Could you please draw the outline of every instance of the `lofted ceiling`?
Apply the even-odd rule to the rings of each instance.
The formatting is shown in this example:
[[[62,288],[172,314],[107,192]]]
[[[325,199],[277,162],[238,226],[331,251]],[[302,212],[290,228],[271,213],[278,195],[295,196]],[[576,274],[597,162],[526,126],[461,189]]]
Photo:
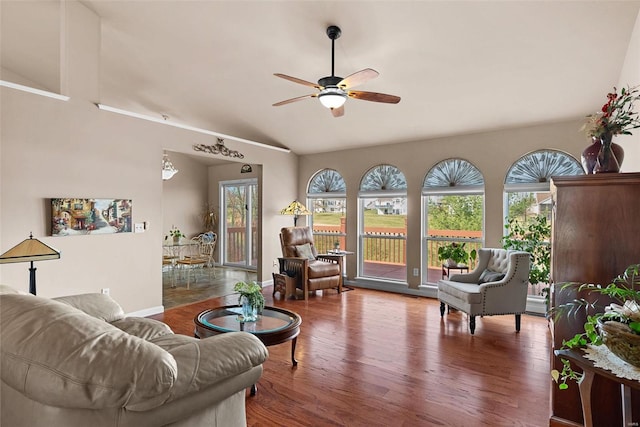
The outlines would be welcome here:
[[[595,111],[604,102],[607,91],[617,84],[640,5],[640,1],[161,1],[85,0],[81,2],[101,17],[100,103],[155,117],[166,115],[173,121],[240,138],[291,149],[297,155],[403,142],[578,118]],[[2,0],[2,68],[49,87],[60,79],[56,53],[60,22],[46,18],[48,13],[55,13],[57,1],[14,2]],[[344,117],[335,118],[315,97],[273,108],[278,101],[313,93],[317,90],[273,76],[278,72],[313,82],[331,74],[331,42],[325,33],[328,25],[338,25],[343,33],[335,44],[335,74],[344,77],[367,67],[381,74],[356,89],[397,95],[403,99],[397,105],[347,99]],[[49,43],[46,55],[29,55]]]

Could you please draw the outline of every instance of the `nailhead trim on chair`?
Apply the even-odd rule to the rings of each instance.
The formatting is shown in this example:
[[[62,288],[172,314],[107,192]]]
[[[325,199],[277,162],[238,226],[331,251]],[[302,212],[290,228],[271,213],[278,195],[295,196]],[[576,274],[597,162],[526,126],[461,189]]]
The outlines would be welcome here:
[[[520,314],[524,313],[524,311],[518,312],[513,311],[496,313],[486,313],[486,293],[483,292],[482,296],[483,300],[482,298],[483,315],[499,315],[516,314]],[[513,271],[513,275],[511,277],[515,276],[515,275],[518,270],[518,268],[521,268],[520,257],[516,257],[515,268]],[[495,286],[497,288],[506,286],[506,283],[503,284]],[[526,285],[526,282],[522,283]],[[509,256],[507,256],[508,260]]]

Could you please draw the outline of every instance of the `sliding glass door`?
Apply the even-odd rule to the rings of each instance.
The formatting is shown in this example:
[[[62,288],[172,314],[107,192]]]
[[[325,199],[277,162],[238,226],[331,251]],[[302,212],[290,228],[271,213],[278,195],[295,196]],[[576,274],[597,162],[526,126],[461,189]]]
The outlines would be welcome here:
[[[257,259],[256,238],[258,214],[258,196],[257,179],[230,181],[220,183],[224,216],[222,245],[223,251],[223,265],[252,269],[257,269]]]

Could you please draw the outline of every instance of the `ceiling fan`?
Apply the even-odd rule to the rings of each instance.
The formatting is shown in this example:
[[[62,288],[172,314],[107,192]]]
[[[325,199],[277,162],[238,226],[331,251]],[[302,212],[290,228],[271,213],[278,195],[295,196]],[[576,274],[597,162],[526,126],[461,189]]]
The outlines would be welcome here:
[[[323,106],[330,109],[334,117],[340,117],[344,115],[344,103],[348,97],[368,101],[396,104],[400,101],[400,97],[381,93],[351,90],[351,88],[364,83],[378,76],[378,72],[370,68],[367,68],[352,74],[345,78],[335,76],[334,71],[334,50],[335,40],[341,36],[341,30],[339,27],[331,25],[327,28],[326,33],[332,42],[332,53],[331,57],[332,61],[331,76],[324,77],[319,79],[317,84],[297,78],[278,73],[274,73],[275,76],[300,84],[318,89],[321,92],[302,96],[286,100],[273,104],[273,106],[279,106],[309,98],[318,98]]]

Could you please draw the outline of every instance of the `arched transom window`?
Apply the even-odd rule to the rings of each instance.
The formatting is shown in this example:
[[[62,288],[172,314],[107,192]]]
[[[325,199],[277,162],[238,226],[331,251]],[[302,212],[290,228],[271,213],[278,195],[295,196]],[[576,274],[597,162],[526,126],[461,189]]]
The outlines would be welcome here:
[[[505,184],[547,183],[552,176],[580,175],[584,173],[580,162],[567,154],[556,150],[540,150],[528,154],[522,157],[513,164],[509,170],[505,180]]]
[[[423,188],[442,187],[469,186],[484,186],[484,181],[483,176],[477,168],[466,160],[455,158],[442,161],[434,166],[428,173],[424,181]]]
[[[397,167],[390,165],[379,165],[369,170],[364,176],[361,182],[360,190],[361,192],[374,191],[391,191],[404,190],[406,193],[407,183],[404,175]]]
[[[346,190],[346,186],[343,177],[336,171],[332,169],[323,169],[315,174],[310,181],[308,189],[308,194],[331,193],[344,193]]]

